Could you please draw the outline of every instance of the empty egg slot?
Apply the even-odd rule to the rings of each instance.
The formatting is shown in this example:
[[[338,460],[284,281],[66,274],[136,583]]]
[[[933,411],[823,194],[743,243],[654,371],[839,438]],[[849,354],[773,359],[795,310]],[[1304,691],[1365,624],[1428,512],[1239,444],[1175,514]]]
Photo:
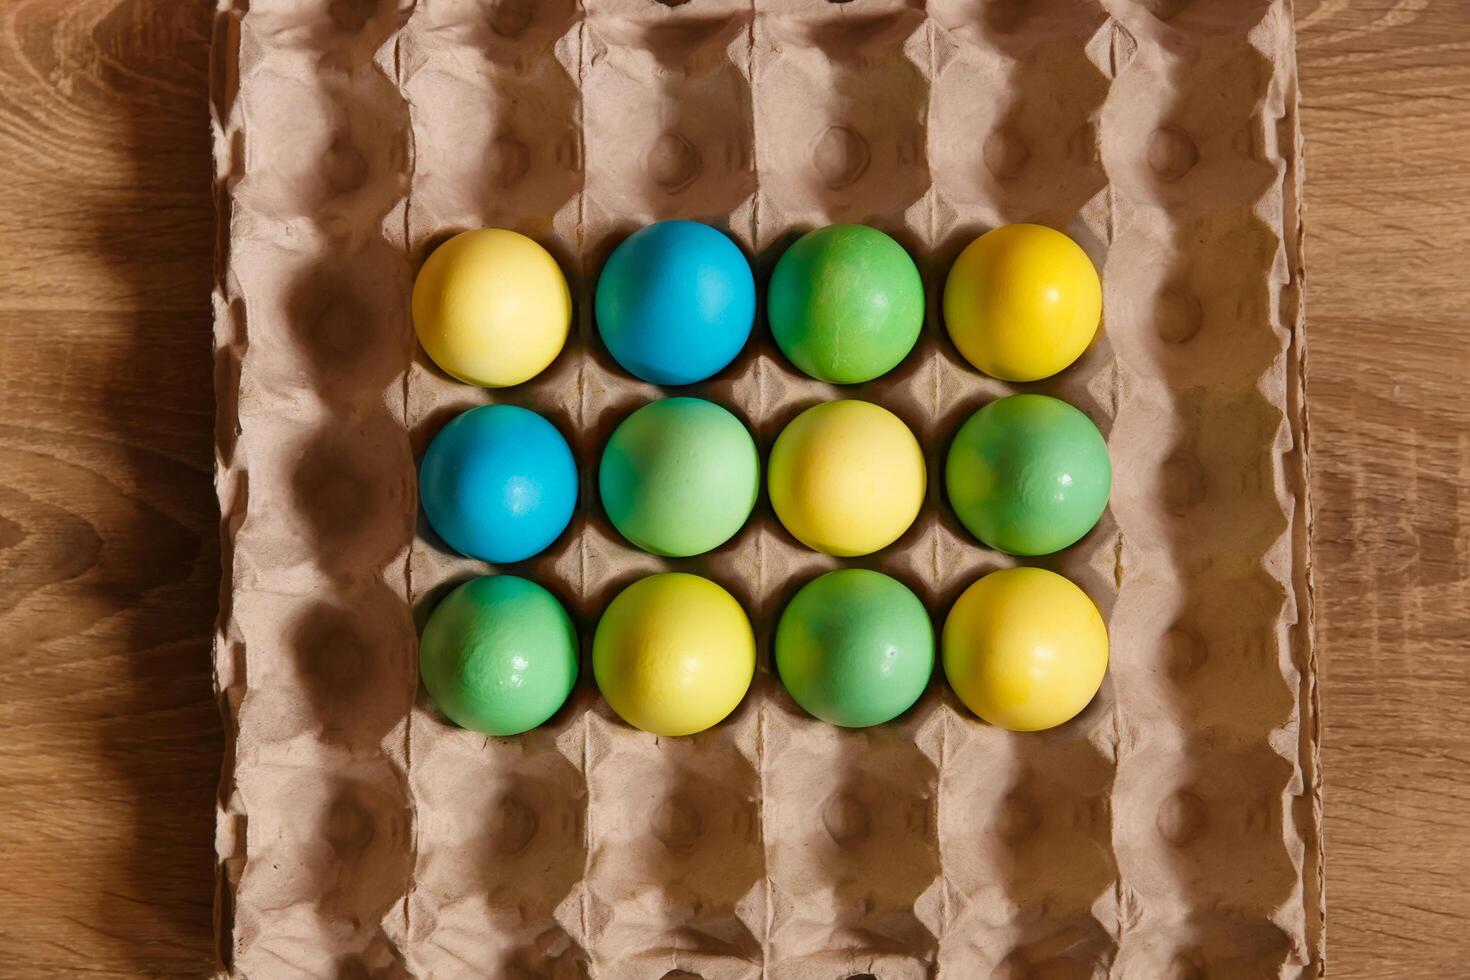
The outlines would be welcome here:
[[[989,226],[1020,221],[1065,226],[1108,183],[1097,152],[1097,120],[1111,76],[1111,25],[1100,6],[1072,4],[992,4],[980,8],[948,1],[935,8],[934,74],[929,155],[937,190],[947,205],[941,216],[949,221],[971,215]],[[965,244],[975,234],[967,229],[961,235]]]
[[[413,491],[407,451],[400,425],[384,408],[363,416],[340,421],[328,415],[306,424],[279,418],[261,418],[241,431],[238,450],[256,481],[250,507],[238,535],[250,555],[236,571],[239,586],[284,595],[307,594],[322,581],[355,585],[383,576],[411,534]]]
[[[580,730],[572,712],[563,710],[547,727],[519,739],[496,739],[454,728],[423,705],[416,716],[415,757],[410,779],[420,818],[417,837],[416,887],[410,899],[411,940],[408,961],[413,973],[426,976],[469,969],[482,976],[519,975],[556,976],[586,968],[587,955],[577,939],[577,895],[586,864],[586,791],[577,750],[569,760],[560,750],[565,729]]]
[[[380,970],[395,961],[397,953],[383,925],[406,891],[411,865],[409,858],[410,815],[393,765],[379,758],[336,764],[327,779],[315,768],[322,760],[302,757],[303,766],[254,765],[239,772],[238,784],[251,809],[246,846],[251,857],[240,880],[234,951],[235,967],[243,973],[275,972],[283,960],[309,973],[329,975],[344,961],[363,961]]]
[[[769,964],[775,976],[802,976],[802,965],[820,962],[846,965],[849,970],[884,965],[874,971],[886,977],[922,976],[935,955],[938,911],[932,891],[940,870],[935,821],[936,770],[933,761],[908,735],[890,730],[848,731],[811,719],[785,695],[768,709],[765,730],[764,810],[770,899]]]
[[[589,4],[587,38],[591,53],[583,86],[590,205],[609,219],[637,224],[666,218],[693,218],[728,227],[748,245],[748,201],[755,187],[751,140],[751,88],[746,66],[750,15],[749,6],[726,3],[660,9],[641,2],[633,4],[606,0]]]
[[[302,55],[282,52],[279,67],[264,70],[239,105],[251,120],[246,167],[235,193],[245,212],[235,221],[281,223],[290,226],[310,226],[329,237],[352,239],[365,235],[375,236],[375,225],[402,194],[407,151],[402,135],[407,131],[404,106],[395,89],[371,61],[344,72],[316,75],[301,66]]]
[[[1241,387],[1255,382],[1285,351],[1290,336],[1274,311],[1280,282],[1259,272],[1272,266],[1281,242],[1249,207],[1225,207],[1205,213],[1182,215],[1163,224],[1139,225],[1122,233],[1114,246],[1105,278],[1111,339],[1120,359],[1142,376],[1180,392],[1203,387],[1220,388],[1233,381]]]
[[[357,588],[317,589],[287,600],[276,594],[241,591],[235,603],[243,640],[250,652],[241,722],[264,761],[288,762],[297,755],[331,749],[354,755],[374,755],[395,738],[417,680],[414,632],[398,596],[383,581],[369,581]]]
[[[687,738],[663,740],[644,733],[633,734],[601,710],[587,717],[587,786],[596,807],[590,816],[585,886],[589,905],[589,945],[597,972],[629,977],[659,975],[654,969],[631,969],[623,963],[667,963],[704,976],[745,975],[761,960],[765,918],[763,822],[756,757],[756,712],[740,713],[710,732]]]
[[[1146,943],[1149,932],[1171,937],[1171,945],[1187,948],[1195,920],[1219,915],[1247,922],[1253,909],[1277,907],[1294,899],[1300,887],[1299,853],[1282,847],[1284,799],[1298,790],[1293,763],[1264,744],[1249,745],[1205,733],[1196,737],[1139,746],[1134,764],[1120,769],[1116,843],[1120,864],[1127,866],[1138,908],[1137,934],[1125,940],[1125,948]],[[1255,947],[1235,950],[1252,958],[1273,950],[1285,954],[1278,931],[1263,929],[1254,930]]]
[[[559,221],[574,221],[583,181],[581,132],[578,117],[581,99],[573,76],[555,56],[505,62],[483,60],[479,50],[450,43],[446,37],[426,32],[405,46],[406,91],[418,142],[432,148],[432,157],[416,165],[409,217],[413,246],[423,254],[452,233],[479,227],[510,227],[548,244]],[[557,258],[574,259],[574,254],[566,251]]]
[[[1131,201],[1165,208],[1176,215],[1215,211],[1228,206],[1250,207],[1262,198],[1280,175],[1267,158],[1268,141],[1274,141],[1275,120],[1262,111],[1273,77],[1273,67],[1265,54],[1238,35],[1199,37],[1187,45],[1141,43],[1131,60],[1120,68],[1105,114],[1102,156],[1117,191]],[[1155,92],[1171,93],[1167,99],[1150,97]]]
[[[1086,975],[1107,968],[1115,953],[1118,910],[1113,900],[1118,872],[1110,848],[1109,798],[1113,790],[1111,712],[1095,704],[1064,728],[1042,735],[1006,733],[957,713],[945,726],[942,747],[944,770],[939,787],[940,846],[947,879],[955,897],[949,906],[939,948],[940,963],[962,975],[1004,975],[1004,970],[1055,969],[1062,975]]]
[[[928,40],[921,13],[898,4],[829,5],[769,2],[758,4],[752,63],[755,110],[763,122],[757,129],[756,160],[759,173],[763,236],[775,236],[792,227],[805,228],[841,221],[894,225],[923,196],[930,181],[925,149],[928,84],[916,60],[928,58]]]

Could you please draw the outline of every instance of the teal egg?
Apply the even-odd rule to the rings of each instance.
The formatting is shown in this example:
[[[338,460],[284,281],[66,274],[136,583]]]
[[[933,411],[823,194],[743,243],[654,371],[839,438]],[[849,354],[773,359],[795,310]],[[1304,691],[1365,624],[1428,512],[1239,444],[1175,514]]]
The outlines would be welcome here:
[[[516,735],[543,724],[566,702],[578,674],[578,643],[574,624],[560,602],[546,589],[521,577],[503,575],[477,577],[453,590],[433,609],[420,640],[420,674],[430,698],[439,710],[458,726],[494,736]]]
[[[670,220],[653,223],[633,233],[611,253],[598,279],[594,300],[596,327],[613,358],[632,375],[657,385],[683,385],[701,381],[719,372],[737,357],[751,334],[757,308],[753,271],[741,250],[726,234],[712,227],[688,220]]]
[[[945,482],[952,507],[966,528],[988,546],[1017,556],[1048,555],[1076,543],[1095,526],[1107,506],[1111,483],[1111,469],[1106,443],[1096,426],[1083,412],[1062,400],[1032,393],[1002,398],[978,410],[961,426],[948,453]]]
[[[599,486],[604,509],[617,531],[638,548],[661,556],[684,557],[708,552],[736,535],[753,511],[760,483],[759,457],[753,438],[739,419],[724,408],[703,399],[680,397],[657,400],[637,410],[617,427],[606,446],[600,465]]]
[[[911,707],[922,694],[933,671],[935,659],[934,631],[925,607],[910,589],[894,578],[872,570],[852,568],[833,571],[814,579],[797,593],[781,616],[774,641],[775,660],[783,685],[802,708],[819,719],[842,727],[865,727],[890,721]]]

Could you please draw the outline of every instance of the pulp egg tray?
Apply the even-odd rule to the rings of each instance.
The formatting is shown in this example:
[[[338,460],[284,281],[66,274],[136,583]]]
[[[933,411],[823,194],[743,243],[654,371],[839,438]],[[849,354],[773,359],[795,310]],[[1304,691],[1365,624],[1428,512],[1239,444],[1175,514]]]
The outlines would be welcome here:
[[[228,738],[217,813],[219,951],[227,974],[243,978],[596,978],[600,980],[828,980],[1319,977],[1322,967],[1319,739],[1309,577],[1298,103],[1291,5],[1277,0],[222,0],[216,22],[213,108],[221,230],[216,275],[217,467],[225,563],[215,669]],[[611,528],[596,497],[595,465],[614,425],[662,391],[621,371],[597,340],[590,302],[600,264],[632,229],[668,217],[702,220],[727,231],[751,259],[762,294],[775,259],[803,231],[836,221],[874,224],[913,254],[927,286],[929,317],[916,350],[888,376],[841,390],[800,375],[775,349],[763,317],[741,358],[708,382],[677,390],[729,406],[753,431],[764,460],[780,428],[806,406],[837,397],[865,398],[898,413],[925,445],[931,483],[922,515],[896,544],[864,559],[839,560],[804,549],[777,524],[764,495],[744,531],[710,555],[672,561],[636,551]],[[802,583],[835,566],[878,567],[912,587],[939,623],[958,594],[983,573],[1014,562],[970,538],[943,499],[940,462],[957,427],[981,404],[1018,390],[1051,393],[1081,407],[1106,434],[1116,476],[1109,514],[1079,545],[1039,561],[1088,591],[1110,622],[1112,667],[1100,694],[1079,718],[1047,734],[1008,734],[968,714],[937,676],[913,710],[874,730],[840,730],[805,716],[773,678],[769,643],[780,609]],[[586,647],[600,610],[629,581],[671,568],[712,577],[742,601],[759,639],[757,678],[739,710],[706,734],[663,740],[617,721],[584,673],[568,705],[541,729],[504,740],[454,728],[431,709],[418,685],[415,633],[438,598],[468,576],[506,570],[545,584],[569,606]],[[484,225],[514,228],[546,245],[569,276],[576,308],[572,340],[548,371],[520,387],[488,391],[450,381],[417,350],[407,303],[418,264],[451,233]],[[533,407],[568,435],[581,468],[582,499],[570,530],[538,558],[498,569],[447,552],[418,517],[415,460],[449,417],[490,400]],[[1103,271],[1104,330],[1081,362],[1045,382],[1010,386],[975,372],[949,343],[938,315],[942,279],[961,248],[991,226],[1020,221],[1046,223],[1073,235]]]

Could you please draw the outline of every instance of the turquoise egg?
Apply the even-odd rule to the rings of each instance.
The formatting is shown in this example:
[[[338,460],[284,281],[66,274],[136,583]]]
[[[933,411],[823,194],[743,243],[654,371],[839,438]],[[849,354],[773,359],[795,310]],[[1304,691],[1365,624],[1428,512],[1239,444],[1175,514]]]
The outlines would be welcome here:
[[[691,221],[663,221],[637,231],[618,246],[606,262],[597,283],[595,299],[596,327],[614,361],[639,379],[660,385],[684,385],[703,380],[725,368],[741,351],[752,331],[756,306],[754,277],[746,257],[731,239],[714,227]]]
[[[447,545],[464,555],[495,563],[519,562],[544,550],[568,527],[578,496],[578,470],[567,441],[552,423],[535,412],[513,405],[486,405],[465,412],[449,422],[432,440],[420,464],[419,493],[427,520]]]

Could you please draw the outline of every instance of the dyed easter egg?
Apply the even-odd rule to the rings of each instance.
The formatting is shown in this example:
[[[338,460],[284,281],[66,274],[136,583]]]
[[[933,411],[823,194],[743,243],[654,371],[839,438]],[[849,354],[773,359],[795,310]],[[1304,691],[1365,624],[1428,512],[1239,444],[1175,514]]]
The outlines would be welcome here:
[[[461,727],[496,736],[515,735],[536,727],[551,717],[567,700],[578,674],[578,642],[574,625],[560,602],[547,589],[520,577],[502,575],[475,578],[451,591],[431,612],[420,640],[420,673],[431,700],[444,715]]]
[[[576,465],[567,442],[553,424],[535,412],[512,405],[488,405],[469,410],[452,420],[433,438],[420,464],[419,493],[428,523],[447,545],[466,556],[504,564],[526,559],[546,549],[567,527],[577,501],[578,483]]]
[[[658,736],[689,735],[709,728],[728,716],[739,704],[751,684],[755,666],[755,642],[749,620],[737,600],[713,581],[685,573],[664,573],[646,577],[625,588],[609,605],[596,628],[593,646],[593,667],[598,686],[611,708],[628,724]]]
[[[979,717],[996,726],[1015,731],[1037,731],[1062,724],[1081,712],[1097,693],[1107,669],[1109,656],[1107,629],[1096,606],[1080,588],[1062,576],[1044,569],[1021,567],[996,571],[981,578],[962,594],[947,617],[942,634],[942,660],[947,679],[961,701]]]
[[[1032,381],[1055,374],[1073,363],[1090,344],[1100,324],[1102,296],[1099,274],[1087,254],[1069,236],[1042,225],[1017,224],[999,227],[977,238],[959,256],[947,277],[943,298],[944,318],[949,335],[965,359],[984,373],[1007,381]]]
[[[925,316],[924,288],[917,267],[903,247],[887,234],[865,225],[833,225],[806,233],[782,255],[772,274],[767,301],[768,316],[773,336],[784,354],[803,372],[819,380],[837,384],[861,383],[885,374],[901,362],[917,341]]]
[[[600,496],[610,520],[622,535],[639,548],[658,555],[680,557],[700,554],[722,545],[742,528],[754,507],[759,489],[759,458],[753,438],[739,419],[722,407],[703,399],[683,397],[658,400],[638,409],[617,427],[604,450],[599,471]]]
[[[596,287],[595,304],[597,329],[614,361],[639,379],[660,385],[683,385],[706,379],[726,367],[739,353],[750,335],[755,316],[755,285],[751,268],[743,253],[725,234],[707,225],[689,221],[661,221],[633,233],[614,250],[602,270]]]
[[[530,238],[505,229],[482,229],[461,233],[440,246],[427,258],[414,283],[411,311],[417,336],[429,357],[445,372],[466,383],[492,388],[521,384],[544,370],[560,352],[568,336],[572,309],[568,282],[551,254]]]
[[[787,606],[780,619],[774,641],[775,660],[783,685],[802,708],[820,720],[844,727],[864,727],[888,722],[910,708],[923,692],[935,666],[935,639],[928,613],[914,593],[896,579],[876,571],[854,568],[828,572],[805,585]]]
[[[872,553],[896,541],[916,519],[925,496],[926,474],[923,453],[913,434],[898,417],[877,405],[857,400],[837,400],[812,406],[789,423],[776,440],[769,459],[768,487],[773,508],[782,525],[798,540],[814,550],[837,556],[854,556]]]
[[[957,432],[946,461],[946,489],[960,522],[986,545],[1013,554],[1030,556],[1054,553],[1078,541],[1095,526],[1107,506],[1111,483],[1111,470],[1107,447],[1099,430],[1085,414],[1066,402],[1043,395],[1023,394],[992,401],[972,415]]]

